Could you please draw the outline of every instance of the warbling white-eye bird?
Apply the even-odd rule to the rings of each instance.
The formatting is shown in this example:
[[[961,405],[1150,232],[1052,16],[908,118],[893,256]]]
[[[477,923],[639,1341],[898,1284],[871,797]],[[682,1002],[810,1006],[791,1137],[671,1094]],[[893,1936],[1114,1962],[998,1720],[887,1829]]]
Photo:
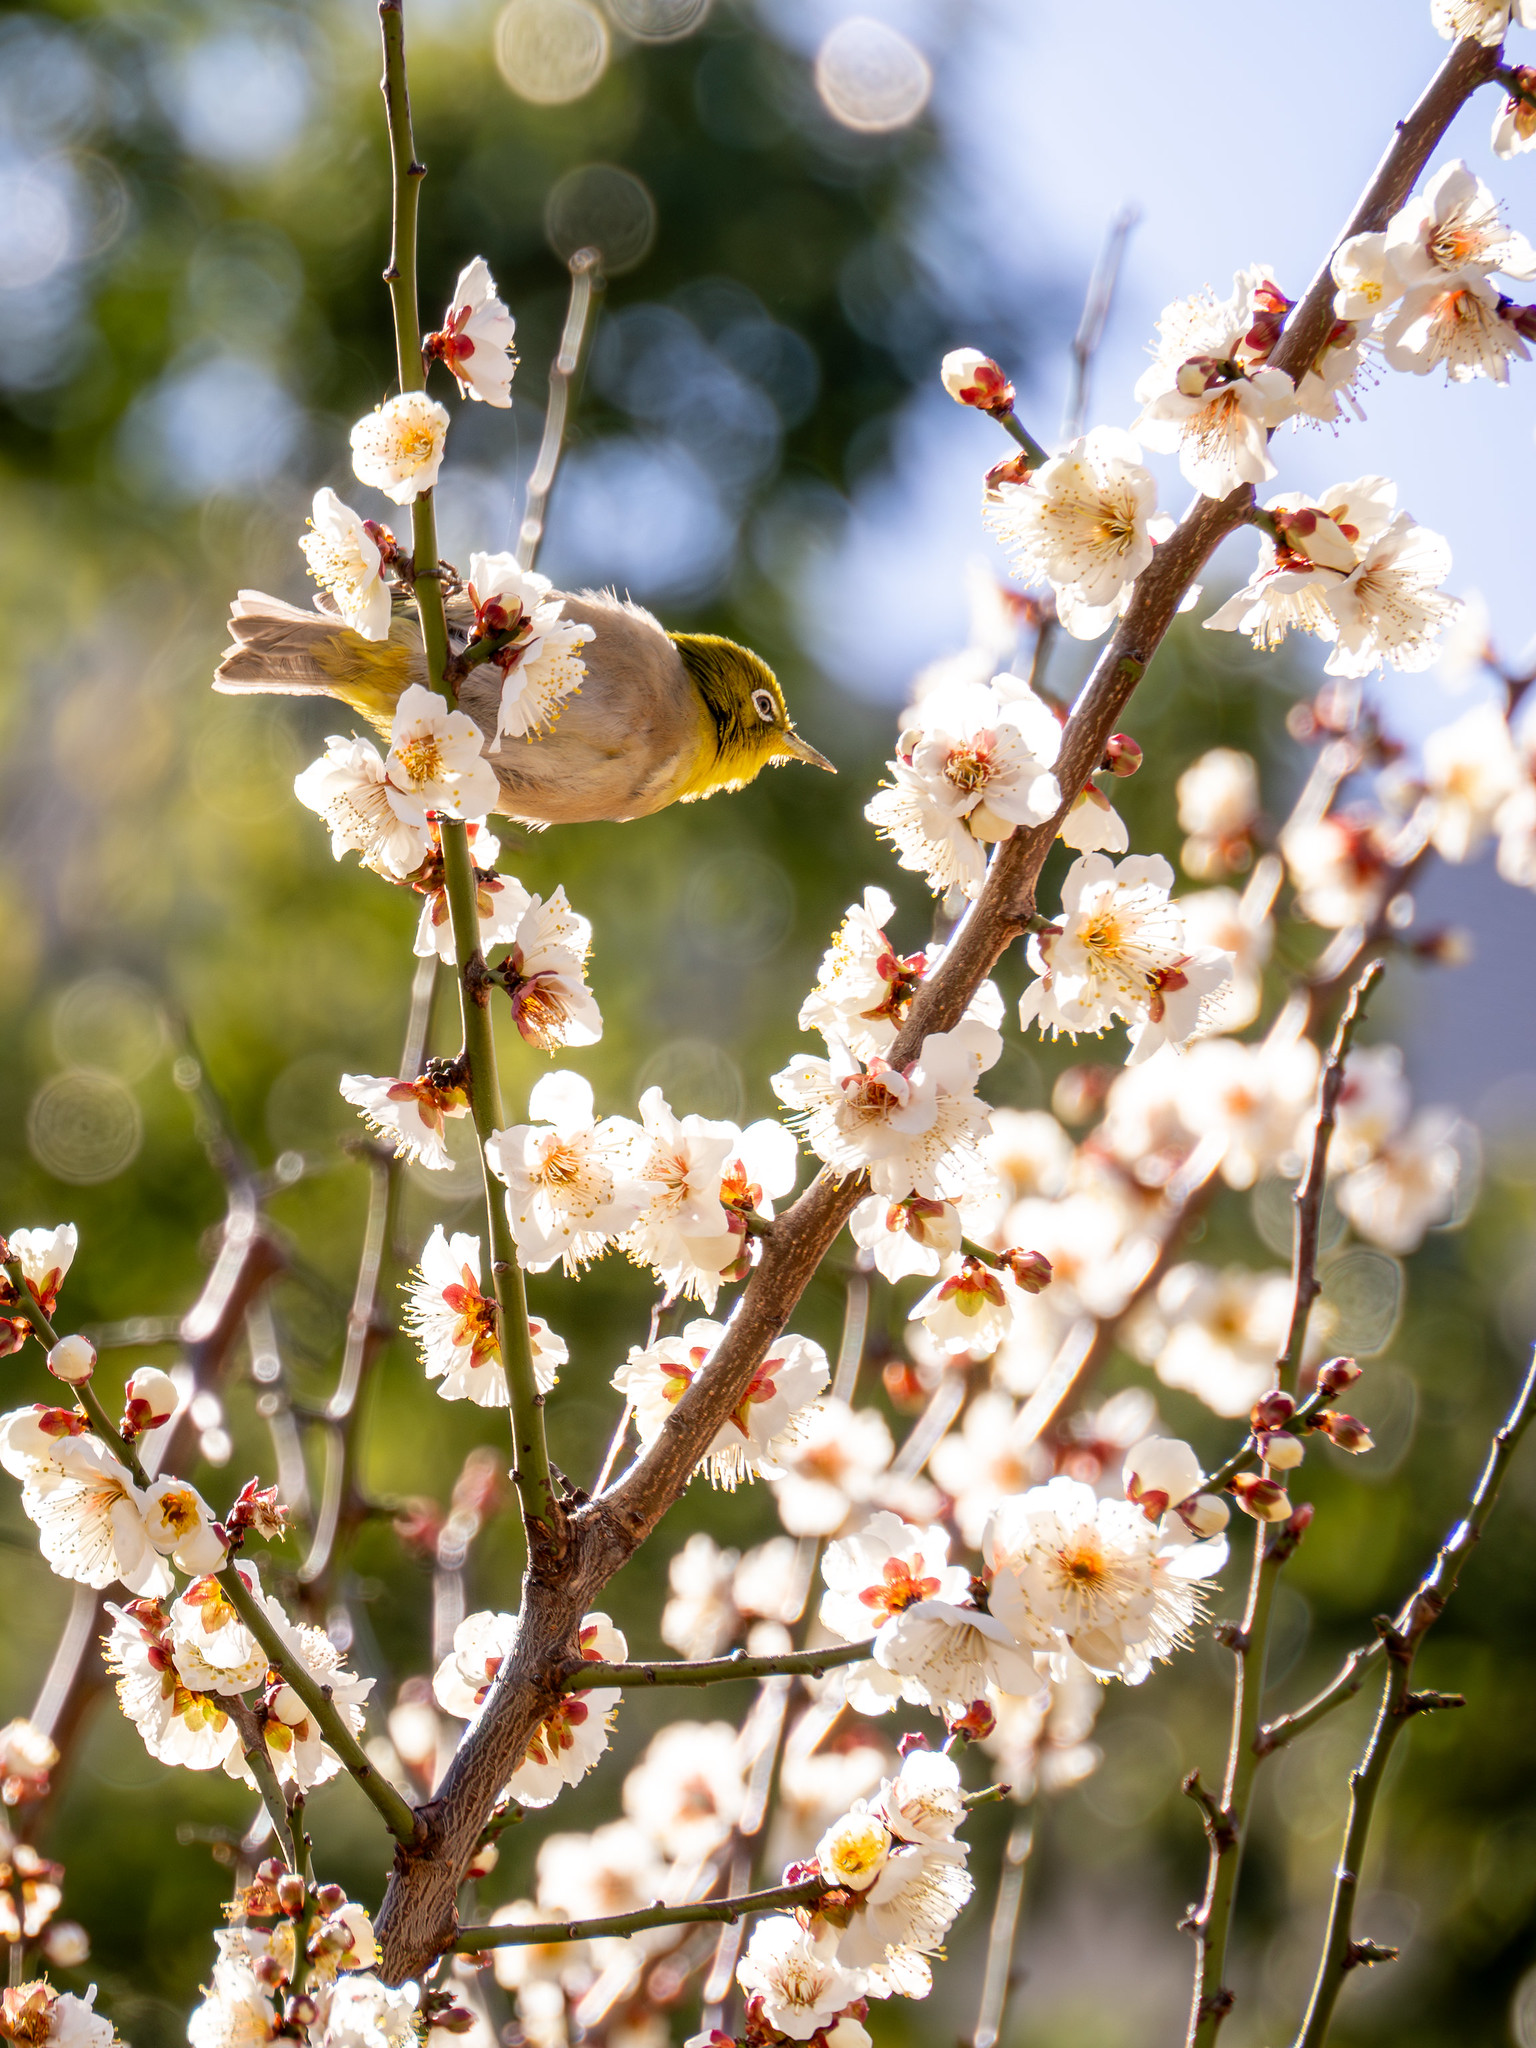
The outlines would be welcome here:
[[[743,787],[771,763],[798,760],[835,772],[834,766],[795,732],[774,673],[756,654],[727,639],[707,634],[669,634],[649,612],[608,592],[564,597],[564,616],[594,629],[582,650],[586,671],[578,691],[564,702],[552,727],[531,738],[496,736],[503,675],[490,661],[476,666],[459,686],[458,702],[486,735],[486,755],[500,782],[499,812],[532,825],[633,820],[672,804]],[[228,621],[234,643],[222,659],[213,683],[218,691],[338,697],[387,737],[397,701],[407,685],[428,681],[422,638],[414,611],[396,609],[387,640],[365,640],[331,611],[303,609],[259,592],[242,591]],[[474,604],[464,595],[447,603],[451,650],[462,652],[474,630]]]

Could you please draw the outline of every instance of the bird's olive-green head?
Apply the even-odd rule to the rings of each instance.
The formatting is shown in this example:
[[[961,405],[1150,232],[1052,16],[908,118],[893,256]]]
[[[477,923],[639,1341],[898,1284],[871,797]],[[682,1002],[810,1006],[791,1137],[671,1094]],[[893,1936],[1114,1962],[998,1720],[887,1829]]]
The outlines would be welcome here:
[[[693,801],[721,790],[740,789],[768,765],[797,759],[835,773],[835,766],[796,733],[774,673],[755,653],[721,636],[679,633],[670,636],[715,728],[715,757],[703,760],[681,795],[681,801]]]

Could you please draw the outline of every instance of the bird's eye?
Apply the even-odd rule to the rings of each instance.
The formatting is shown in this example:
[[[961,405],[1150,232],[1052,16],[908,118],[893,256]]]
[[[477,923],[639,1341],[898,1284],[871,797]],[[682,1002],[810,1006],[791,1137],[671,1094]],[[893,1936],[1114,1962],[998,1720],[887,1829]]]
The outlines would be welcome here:
[[[770,724],[776,722],[777,706],[772,693],[764,688],[753,691],[751,699],[753,706],[761,720]]]

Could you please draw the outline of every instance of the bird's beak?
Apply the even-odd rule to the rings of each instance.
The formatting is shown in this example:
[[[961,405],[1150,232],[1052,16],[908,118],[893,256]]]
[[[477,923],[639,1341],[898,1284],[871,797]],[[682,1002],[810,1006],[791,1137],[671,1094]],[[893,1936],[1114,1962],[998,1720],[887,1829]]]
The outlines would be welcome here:
[[[835,774],[837,771],[834,764],[806,741],[792,729],[788,729],[781,735],[781,754]]]

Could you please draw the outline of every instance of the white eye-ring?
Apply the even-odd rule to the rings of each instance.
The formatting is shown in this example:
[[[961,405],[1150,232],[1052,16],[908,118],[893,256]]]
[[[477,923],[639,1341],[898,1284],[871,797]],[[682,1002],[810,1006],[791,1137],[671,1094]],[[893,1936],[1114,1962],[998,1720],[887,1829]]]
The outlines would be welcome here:
[[[771,692],[766,689],[759,689],[752,692],[751,702],[761,720],[770,724],[776,722],[777,712],[777,705]]]

